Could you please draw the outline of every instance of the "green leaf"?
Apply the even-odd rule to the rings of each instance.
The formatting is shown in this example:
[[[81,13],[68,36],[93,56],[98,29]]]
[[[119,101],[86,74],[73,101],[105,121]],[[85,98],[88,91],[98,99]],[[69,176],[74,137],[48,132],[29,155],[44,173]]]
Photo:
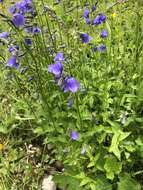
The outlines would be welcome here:
[[[135,180],[131,178],[129,174],[125,174],[120,177],[120,181],[118,183],[118,190],[141,190],[141,188],[140,184],[138,184]]]
[[[109,152],[113,152],[118,159],[120,160],[120,156],[121,158],[120,154],[120,150],[118,149],[119,143],[119,138],[120,134],[115,133],[112,139],[111,145],[109,149]]]
[[[91,183],[90,186],[91,190],[96,190],[96,185],[93,183]]]
[[[113,152],[116,157],[120,160],[121,159],[121,155],[119,154],[121,154],[119,149],[118,146],[119,148],[119,143],[128,137],[131,133],[129,132],[123,132],[120,130],[116,131],[115,130],[115,134],[113,136],[110,148],[109,147],[109,152]]]
[[[97,186],[96,185],[97,190],[112,190],[112,184],[108,182],[110,181],[105,177],[105,176],[101,175],[102,176],[98,176],[96,180]]]
[[[114,179],[114,175],[117,174],[119,174],[121,172],[122,168],[122,163],[117,161],[118,160],[114,157],[112,156],[108,156],[110,157],[107,157],[105,163],[104,168],[106,171],[106,177],[109,179],[113,180]]]
[[[65,188],[67,186],[68,187],[67,190],[82,190],[82,188],[80,188],[79,181],[80,180],[78,180],[72,176],[68,175],[56,175],[55,177],[54,175],[54,180],[60,189],[61,188]]]
[[[0,133],[5,134],[9,133],[8,132],[7,127],[2,125],[0,125]]]
[[[89,183],[90,181],[90,179],[86,177],[81,181],[80,186],[81,187]]]

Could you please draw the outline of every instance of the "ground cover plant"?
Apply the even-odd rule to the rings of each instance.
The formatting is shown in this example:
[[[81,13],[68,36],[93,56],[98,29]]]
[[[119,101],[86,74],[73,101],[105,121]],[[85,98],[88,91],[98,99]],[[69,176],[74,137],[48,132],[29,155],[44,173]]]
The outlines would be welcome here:
[[[90,0],[0,0],[0,126],[0,190],[35,190],[39,189],[50,190],[130,190],[143,190],[143,184],[143,79],[143,2],[139,0],[104,0],[98,1]],[[52,181],[42,184],[45,176],[53,177]],[[49,185],[54,183],[53,188]]]

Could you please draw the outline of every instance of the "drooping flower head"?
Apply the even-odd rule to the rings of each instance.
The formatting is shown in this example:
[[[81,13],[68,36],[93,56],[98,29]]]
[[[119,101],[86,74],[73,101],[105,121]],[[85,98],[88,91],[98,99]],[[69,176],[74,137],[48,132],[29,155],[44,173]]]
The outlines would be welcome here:
[[[102,13],[101,12],[100,17],[101,22],[105,22],[106,20],[106,16]]]
[[[88,43],[91,39],[91,38],[88,34],[84,33],[80,34],[80,37],[82,41],[82,43]]]
[[[11,7],[10,6],[9,13],[12,14],[19,13],[24,15],[24,14],[33,10],[32,4],[32,0],[25,0],[17,2]]]
[[[101,52],[105,52],[106,48],[106,45],[102,44],[98,47],[98,51]]]
[[[12,52],[17,51],[19,50],[19,46],[17,45],[13,46],[10,46],[8,49],[10,53],[14,53]]]
[[[63,67],[62,63],[58,62],[54,63],[56,64],[52,64],[48,66],[48,72],[49,72],[55,75],[56,78],[60,78],[62,74],[63,68]]]
[[[76,141],[77,139],[78,141],[79,136],[77,132],[76,131],[72,131],[70,136],[72,140]]]
[[[84,18],[89,18],[89,13],[90,13],[88,8],[87,7],[84,11]]]
[[[89,15],[90,13],[88,8],[87,7],[84,11],[84,16],[86,24],[90,24],[91,23],[90,20]]]
[[[64,60],[64,56],[63,52],[59,52],[59,54],[58,52],[54,58],[54,62],[63,62]]]
[[[24,14],[29,11],[29,9],[33,8],[31,7],[32,3],[32,0],[24,0],[22,1],[21,1],[17,3],[16,4],[17,9],[18,9],[21,14]]]
[[[29,38],[25,38],[24,41],[26,45],[31,46],[32,44],[32,40]]]
[[[72,91],[70,92],[74,93],[78,91],[76,90],[78,90],[80,86],[76,79],[73,77],[66,77],[63,84],[63,88],[64,92]]]
[[[106,16],[105,15],[101,13],[102,14],[97,15],[93,21],[93,24],[96,25],[102,24],[102,23],[106,21]]]
[[[38,26],[34,26],[32,30],[32,33],[34,34],[38,34],[42,31],[41,30]]]
[[[108,32],[105,30],[103,30],[103,32],[102,30],[100,34],[101,38],[106,38],[108,36]]]
[[[17,59],[15,55],[12,55],[8,61],[6,65],[7,67],[14,68],[18,69],[19,68],[19,64],[15,61],[17,61]]]
[[[1,33],[0,34],[0,38],[7,39],[9,37],[9,33],[7,32],[3,32]]]
[[[14,13],[12,20],[13,24],[17,27],[23,26],[25,23],[25,19],[23,15],[18,13],[16,13],[15,15]]]
[[[85,18],[86,24],[91,24],[90,18]]]
[[[94,5],[93,4],[92,9],[93,12],[96,11],[96,5]]]
[[[13,6],[9,8],[8,12],[11,14],[15,14],[17,9],[16,6],[16,4],[13,5]]]

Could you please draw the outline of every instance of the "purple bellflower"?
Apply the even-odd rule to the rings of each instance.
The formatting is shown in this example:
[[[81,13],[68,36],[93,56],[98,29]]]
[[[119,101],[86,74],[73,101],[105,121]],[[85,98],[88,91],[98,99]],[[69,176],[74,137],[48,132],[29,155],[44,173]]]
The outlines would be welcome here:
[[[23,15],[18,13],[17,13],[13,15],[13,19],[12,20],[13,24],[17,27],[23,26],[25,23],[25,19]]]
[[[37,34],[41,32],[41,29],[37,26],[33,27],[32,33],[33,32],[35,34]]]
[[[64,81],[63,88],[64,92],[72,91],[70,92],[74,93],[78,91],[76,90],[78,90],[80,86],[76,79],[73,77],[66,77]]]
[[[25,42],[26,45],[31,46],[32,44],[32,40],[29,38],[25,38],[24,42]]]
[[[92,9],[93,12],[96,11],[96,6],[94,5],[93,4]]]
[[[7,32],[3,32],[1,33],[0,34],[0,38],[7,39],[9,37],[9,33]]]
[[[106,38],[108,36],[108,32],[105,30],[101,31],[101,35],[100,33],[101,38]]]
[[[86,24],[91,24],[90,18],[85,18]]]
[[[12,68],[14,68],[18,69],[19,68],[19,64],[15,61],[18,61],[16,60],[16,56],[14,55],[12,55],[8,61],[6,66]]]
[[[84,11],[84,18],[89,18],[89,13],[90,13],[88,8],[87,7]]]
[[[87,43],[92,39],[88,34],[84,33],[79,35],[81,36],[80,37],[82,41],[82,43]]]
[[[17,9],[18,9],[21,14],[24,14],[29,11],[30,8],[31,10],[32,0],[24,0],[22,1],[21,1],[17,3],[16,4]]]
[[[106,48],[106,45],[102,44],[98,47],[98,51],[101,52],[105,52]]]
[[[11,14],[15,14],[16,12],[16,4],[13,5],[13,6],[9,8],[8,12]]]
[[[72,131],[70,136],[72,140],[76,141],[77,139],[78,141],[79,136],[77,132],[76,131]]]
[[[63,67],[62,63],[58,62],[54,63],[56,64],[52,64],[48,66],[48,72],[49,72],[55,75],[56,78],[60,78],[62,74],[63,68]]]
[[[63,62],[64,60],[64,56],[63,52],[59,52],[59,54],[58,52],[54,58],[54,62]]]
[[[17,51],[19,50],[19,46],[17,45],[13,46],[10,46],[8,50],[9,50],[10,53],[14,53],[12,52]]]
[[[101,24],[106,21],[106,16],[105,15],[101,13],[102,14],[97,15],[94,20],[93,23],[94,25],[98,25]]]

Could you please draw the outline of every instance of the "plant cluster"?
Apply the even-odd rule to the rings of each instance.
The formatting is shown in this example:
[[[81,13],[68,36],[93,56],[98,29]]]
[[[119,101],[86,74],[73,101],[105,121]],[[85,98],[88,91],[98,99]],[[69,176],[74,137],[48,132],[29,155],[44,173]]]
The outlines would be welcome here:
[[[143,60],[143,28],[142,24],[143,4],[139,1],[104,1],[84,0],[28,0],[12,1],[0,0],[0,80],[1,84],[0,101],[0,189],[4,190],[15,189],[40,189],[42,177],[46,174],[53,176],[58,189],[71,190],[141,190],[143,185],[143,136],[143,110],[142,106],[143,100],[142,80],[143,68],[142,64]]]

